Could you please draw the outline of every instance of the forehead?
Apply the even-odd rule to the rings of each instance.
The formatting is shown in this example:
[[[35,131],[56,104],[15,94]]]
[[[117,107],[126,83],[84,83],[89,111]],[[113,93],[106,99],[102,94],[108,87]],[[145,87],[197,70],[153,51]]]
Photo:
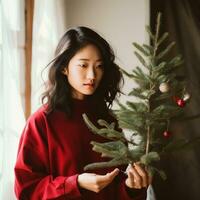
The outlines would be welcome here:
[[[87,45],[76,52],[76,53],[72,59],[87,60],[101,60],[101,54],[99,50],[96,46],[92,44],[89,44]]]

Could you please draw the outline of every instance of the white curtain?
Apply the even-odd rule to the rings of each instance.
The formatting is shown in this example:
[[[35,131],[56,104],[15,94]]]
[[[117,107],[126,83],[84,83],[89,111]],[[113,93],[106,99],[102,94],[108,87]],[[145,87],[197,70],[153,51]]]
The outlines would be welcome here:
[[[20,95],[20,86],[21,56],[19,50],[19,35],[24,27],[23,22],[24,24],[24,0],[1,0],[0,3],[0,35],[1,39],[0,46],[0,109],[0,200],[15,200],[14,189],[14,166],[16,159],[19,138],[23,127],[25,122],[24,114],[22,104],[22,99]]]
[[[40,98],[41,94],[44,90],[43,83],[43,79],[46,80],[47,70],[42,72],[45,67],[50,62],[53,57],[55,49],[60,37],[64,32],[66,28],[66,13],[65,9],[66,1],[64,0],[35,0],[34,7],[33,30],[33,37],[32,60],[32,99],[31,97],[32,113],[41,105],[41,100]]]
[[[24,46],[24,17],[25,9],[24,0],[0,0],[0,200],[16,200],[14,192],[14,167],[16,160],[18,145],[20,136],[25,123],[25,119],[23,107],[23,93],[24,87],[22,79],[24,79],[24,59],[23,50],[20,46]],[[53,56],[56,45],[61,34],[63,34],[65,27],[64,8],[63,6],[64,0],[57,1],[55,0],[35,0],[34,30],[33,33],[33,51],[32,84],[32,107],[34,111],[39,105],[38,100],[40,91],[39,90],[42,83],[41,77],[40,75],[42,70],[48,63]]]

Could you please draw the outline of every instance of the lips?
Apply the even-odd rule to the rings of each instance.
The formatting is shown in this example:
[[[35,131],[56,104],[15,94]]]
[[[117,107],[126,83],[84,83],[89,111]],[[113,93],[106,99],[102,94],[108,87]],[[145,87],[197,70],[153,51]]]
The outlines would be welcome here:
[[[94,87],[95,84],[93,83],[86,83],[82,85],[87,86]]]
[[[86,83],[84,84],[82,85],[86,85],[94,87],[94,83]]]

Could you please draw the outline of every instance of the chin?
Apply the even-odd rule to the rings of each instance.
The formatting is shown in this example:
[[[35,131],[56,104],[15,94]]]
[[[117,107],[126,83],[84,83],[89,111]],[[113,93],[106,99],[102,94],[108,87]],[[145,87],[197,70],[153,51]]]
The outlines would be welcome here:
[[[83,93],[84,95],[89,96],[94,94],[94,92],[86,92],[88,93]]]
[[[82,94],[86,95],[90,95],[94,94],[95,90],[91,90],[93,91],[83,91]]]

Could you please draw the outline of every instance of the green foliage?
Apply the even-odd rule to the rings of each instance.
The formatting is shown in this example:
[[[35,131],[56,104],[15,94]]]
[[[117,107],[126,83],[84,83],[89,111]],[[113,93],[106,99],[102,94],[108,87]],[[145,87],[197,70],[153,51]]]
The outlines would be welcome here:
[[[126,156],[128,149],[126,145],[122,142],[120,141],[108,142],[101,144],[103,143],[98,143],[93,141],[93,142],[90,143],[93,145],[93,150],[97,152],[102,153],[102,157],[112,157],[110,158],[121,157]]]
[[[84,167],[84,169],[85,171],[90,170],[92,170],[102,168],[106,168],[113,167],[126,164],[129,163],[129,160],[125,159],[127,158],[121,157],[117,157],[107,162],[101,162],[88,164],[88,165]]]
[[[155,161],[159,161],[160,159],[160,157],[158,153],[156,152],[150,152],[146,154],[142,156],[141,155],[140,161],[141,163],[147,166],[151,164],[151,163]]]
[[[119,109],[114,111],[120,127],[124,130],[129,129],[132,134],[131,139],[127,139],[122,132],[114,130],[115,124],[113,123],[110,124],[103,120],[99,120],[98,123],[103,128],[98,128],[88,119],[86,115],[83,115],[84,120],[91,131],[104,137],[112,141],[103,143],[91,142],[94,151],[101,153],[102,156],[112,158],[110,161],[106,162],[89,164],[85,168],[86,170],[104,167],[108,167],[121,165],[139,161],[140,163],[145,165],[151,174],[159,173],[162,178],[166,180],[166,175],[162,170],[158,169],[154,166],[154,163],[159,162],[163,154],[192,147],[195,143],[200,141],[200,139],[189,141],[183,139],[179,140],[175,140],[171,138],[166,138],[163,136],[163,132],[168,130],[171,122],[175,119],[183,117],[183,109],[176,104],[174,97],[184,98],[183,97],[185,90],[184,76],[178,76],[178,71],[182,65],[183,61],[182,57],[178,55],[172,58],[166,59],[176,42],[172,42],[163,48],[163,43],[166,42],[169,34],[165,33],[160,36],[160,25],[161,15],[159,12],[157,19],[156,29],[155,34],[151,31],[149,26],[145,27],[152,41],[152,44],[145,44],[141,45],[134,42],[133,45],[136,50],[134,53],[142,66],[138,66],[130,73],[121,68],[120,67],[121,72],[132,80],[137,84],[137,87],[133,88],[128,95],[136,97],[138,101],[127,101],[125,106],[118,101]],[[159,88],[161,83],[165,83],[169,85],[169,90],[165,92],[161,92]],[[128,144],[132,144],[134,148],[129,150]],[[139,136],[140,141],[135,141],[135,136]],[[143,70],[145,67],[145,73]]]

